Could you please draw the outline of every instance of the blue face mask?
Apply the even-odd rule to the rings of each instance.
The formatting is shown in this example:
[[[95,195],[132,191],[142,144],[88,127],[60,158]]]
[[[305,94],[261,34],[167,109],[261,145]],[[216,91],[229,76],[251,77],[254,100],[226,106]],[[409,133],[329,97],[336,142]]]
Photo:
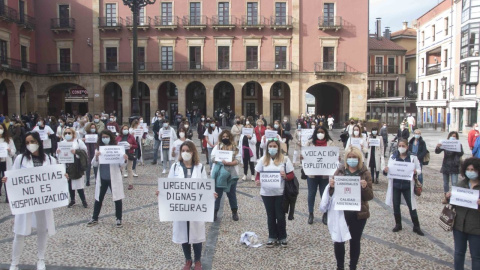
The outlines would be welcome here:
[[[72,138],[73,136],[68,134],[66,136],[65,134],[65,139],[68,141],[72,140]]]
[[[43,124],[41,122],[37,122],[37,126],[41,126]]]
[[[347,165],[350,167],[357,167],[359,162],[358,158],[347,158]]]
[[[449,140],[456,140],[456,137],[450,137]]]
[[[91,133],[96,133],[96,129],[91,129],[91,131],[90,129]]]
[[[270,156],[275,156],[278,152],[278,148],[268,148],[268,153],[269,151]]]
[[[108,145],[110,141],[110,138],[102,138],[102,142],[106,145]]]
[[[279,128],[279,125],[278,124],[274,124],[274,128],[277,129]]]
[[[418,139],[422,136],[420,135],[416,134],[414,135],[415,139]]]
[[[474,180],[478,178],[478,173],[474,171],[466,171],[465,174],[466,177],[471,180]]]
[[[166,128],[168,127],[168,123],[163,123],[163,127]]]
[[[215,124],[213,123],[209,125],[213,128],[215,127]]]
[[[128,135],[129,131],[128,130],[124,130],[122,131],[123,135]]]

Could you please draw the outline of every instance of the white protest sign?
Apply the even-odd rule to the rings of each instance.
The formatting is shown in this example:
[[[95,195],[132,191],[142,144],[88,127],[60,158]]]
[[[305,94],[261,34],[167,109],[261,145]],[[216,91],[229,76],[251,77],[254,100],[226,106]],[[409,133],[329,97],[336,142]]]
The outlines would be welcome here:
[[[450,204],[465,207],[467,208],[478,209],[478,205],[479,206],[477,202],[479,198],[479,190],[467,189],[454,186],[453,185],[452,189],[450,201]]]
[[[171,136],[170,137],[171,133],[171,130],[169,129],[167,130],[163,130],[162,134],[162,138],[170,138]]]
[[[121,141],[120,143],[119,141],[117,145],[125,147],[123,148],[128,150],[129,148],[130,150],[130,144],[126,141]]]
[[[242,130],[242,134],[244,135],[253,136],[253,128],[243,128]]]
[[[392,179],[396,179],[412,181],[414,173],[415,168],[415,164],[411,162],[403,162],[397,161],[390,159],[388,163],[388,173],[387,177]]]
[[[441,146],[440,148],[448,151],[457,152],[461,152],[461,144],[459,140],[441,140],[440,142]]]
[[[4,173],[7,178],[6,186],[8,191],[9,204],[13,215],[23,214],[38,211],[57,208],[68,205],[69,201],[68,183],[65,177],[65,165],[53,165],[30,168],[24,168],[17,170],[9,170]]]
[[[274,130],[265,130],[265,136],[267,139],[272,138],[277,138],[277,136],[278,132]]]
[[[134,130],[134,136],[138,138],[143,136],[144,131],[143,128],[138,128]]]
[[[4,158],[8,157],[8,144],[6,143],[0,143],[0,158]]]
[[[141,123],[140,125],[146,134],[148,132],[148,128],[147,123]]]
[[[370,147],[374,146],[376,147],[380,147],[380,139],[376,139],[370,138],[369,141],[369,145]]]
[[[282,188],[281,183],[282,185],[282,180],[280,172],[261,172],[260,175],[260,179],[261,187],[267,189],[277,189]]]
[[[48,149],[52,148],[51,139],[46,139],[48,140],[43,140],[43,145],[44,149]]]
[[[333,202],[334,206],[334,210],[360,211],[361,207],[361,189],[360,180],[361,180],[359,176],[334,176],[335,184],[335,194]]]
[[[231,151],[217,150],[215,156],[215,160],[218,162],[224,161],[225,160],[227,162],[232,162],[233,158],[233,151]]]
[[[48,135],[46,131],[47,130],[39,130],[41,129],[37,130],[37,131],[39,135],[41,140],[44,141],[42,140],[46,140],[48,139]]]
[[[314,131],[314,129],[301,129],[301,142],[302,146],[305,145],[312,136]]]
[[[339,147],[302,147],[302,154],[303,158],[302,162],[302,166],[306,175],[333,175],[338,168],[339,164]]]
[[[168,221],[192,221],[213,222],[215,198],[214,195],[215,189],[214,179],[180,178],[158,178],[158,189],[159,193],[158,197],[159,217],[161,222]]]
[[[58,149],[60,152],[57,156],[58,162],[64,164],[70,163],[74,163],[74,155],[71,151],[73,146],[73,142],[59,142],[58,145]]]
[[[362,150],[363,138],[355,138],[351,137],[350,140],[351,147],[352,146],[358,148],[360,150]]]
[[[124,146],[100,146],[99,149],[100,153],[99,158],[99,163],[102,164],[115,164],[124,163],[125,161],[124,157],[125,151],[125,150]]]
[[[115,126],[107,126],[107,129],[114,133],[116,133],[116,129]]]
[[[96,134],[86,134],[85,137],[85,143],[97,143],[98,139],[98,135]]]

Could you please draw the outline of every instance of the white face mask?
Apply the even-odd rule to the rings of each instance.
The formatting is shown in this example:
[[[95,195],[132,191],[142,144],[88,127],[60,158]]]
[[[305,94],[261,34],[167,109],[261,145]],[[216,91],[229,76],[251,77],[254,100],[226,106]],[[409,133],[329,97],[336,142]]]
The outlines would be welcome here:
[[[33,144],[31,143],[25,147],[32,153],[36,152],[38,150],[39,146],[38,144]]]
[[[250,125],[250,122],[248,121],[246,121],[246,125]]]
[[[317,137],[319,140],[323,140],[325,138],[325,134],[323,133],[319,133],[318,132]]]
[[[186,161],[190,161],[192,158],[192,154],[188,152],[182,152],[181,155],[183,160]]]
[[[3,135],[4,131],[3,129],[0,129],[0,135]]]
[[[359,135],[359,131],[354,131],[354,135],[357,136]]]
[[[184,138],[185,137],[185,133],[184,132],[180,132],[179,135],[180,138]]]
[[[399,153],[403,154],[404,153],[408,150],[407,149],[403,147],[399,147],[398,149]]]
[[[138,121],[141,123],[143,123],[143,120]]]

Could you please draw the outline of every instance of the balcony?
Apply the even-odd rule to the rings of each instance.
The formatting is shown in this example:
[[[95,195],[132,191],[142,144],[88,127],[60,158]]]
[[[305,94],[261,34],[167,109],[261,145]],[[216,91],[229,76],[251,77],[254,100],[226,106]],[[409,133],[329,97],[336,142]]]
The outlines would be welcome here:
[[[0,6],[0,20],[2,20],[8,22],[13,22],[17,21],[17,12],[16,10],[5,5],[1,5],[3,6]]]
[[[206,29],[207,25],[207,17],[205,16],[184,16],[183,19],[183,28],[189,31],[190,30],[202,30]]]
[[[75,29],[75,19],[73,18],[52,18],[51,21],[51,30],[57,34],[60,32],[64,31],[70,33],[74,31]]]
[[[430,75],[436,74],[441,72],[441,64],[434,64],[436,65],[427,66],[426,70],[426,74],[427,76]]]
[[[151,17],[145,16],[147,17],[138,17],[137,29],[142,29],[140,30],[146,31],[150,28],[151,22]],[[130,30],[132,30],[134,21],[133,20],[133,16],[130,16],[126,17],[126,27]]]
[[[178,27],[178,23],[179,19],[178,16],[155,16],[154,21],[154,25],[155,29],[160,30],[158,31],[165,30],[174,30]]]
[[[235,28],[237,23],[237,18],[234,16],[213,16],[211,19],[211,23],[212,27],[216,30],[226,29],[231,30]]]
[[[393,65],[389,65],[385,66],[373,65],[375,66],[370,66],[369,74],[378,75],[398,74],[398,66]]]
[[[80,67],[78,63],[62,63],[58,64],[48,64],[47,66],[47,70],[48,74],[61,74],[63,75],[68,74],[78,74],[80,69]]]
[[[315,63],[314,64],[314,70],[316,75],[344,75],[345,72],[346,74],[346,63],[342,62],[317,62]]]
[[[293,19],[292,16],[271,16],[270,21],[270,28],[274,30],[288,30],[293,28],[293,22],[292,24]]]
[[[17,23],[21,26],[28,30],[34,31],[36,23],[34,18],[25,14],[20,14],[19,17],[19,19]]]
[[[13,72],[24,73],[32,74],[33,73],[37,73],[37,64],[20,60],[19,59],[5,58],[0,58],[0,70]]]
[[[119,17],[99,17],[98,20],[99,25],[98,26],[101,31],[120,31],[122,28],[123,22],[123,18]]]
[[[319,16],[318,19],[318,29],[324,31],[335,30],[335,32],[336,32],[342,29],[343,25],[343,20],[341,16],[332,16],[334,17],[329,16],[325,17],[326,16]]]
[[[243,30],[255,29],[262,30],[265,26],[265,19],[263,16],[259,16],[255,17],[256,16],[249,16],[246,15],[242,16],[242,22],[241,22]]]

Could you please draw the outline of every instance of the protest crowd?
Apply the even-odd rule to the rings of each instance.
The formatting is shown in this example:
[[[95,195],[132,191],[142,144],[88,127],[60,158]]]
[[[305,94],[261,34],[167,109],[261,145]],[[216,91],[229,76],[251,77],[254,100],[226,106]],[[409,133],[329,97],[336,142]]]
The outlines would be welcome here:
[[[401,123],[393,139],[389,138],[388,128],[386,123],[367,129],[364,122],[352,119],[344,123],[339,139],[332,136],[335,120],[333,115],[300,115],[294,121],[285,116],[270,123],[259,113],[251,116],[235,115],[229,107],[209,117],[196,112],[194,117],[178,114],[171,116],[159,109],[151,120],[141,116],[131,117],[129,123],[121,123],[115,112],[79,115],[41,116],[35,113],[7,116],[0,115],[0,192],[7,193],[6,200],[15,216],[10,270],[18,269],[25,244],[25,237],[31,235],[34,227],[37,235],[37,269],[46,269],[45,256],[48,251],[47,239],[55,234],[54,208],[65,206],[72,209],[74,215],[77,192],[82,204],[76,207],[92,208],[92,216],[84,226],[93,227],[100,224],[99,216],[105,199],[111,198],[115,207],[116,228],[123,228],[123,201],[142,176],[137,170],[138,166],[154,166],[158,170],[159,182],[158,189],[152,191],[158,198],[159,218],[161,222],[173,222],[172,241],[182,247],[184,258],[179,258],[184,269],[202,269],[202,250],[206,237],[206,222],[222,222],[218,216],[221,198],[225,196],[229,203],[229,214],[234,222],[248,217],[237,199],[237,184],[242,181],[254,181],[264,206],[268,229],[268,235],[264,244],[266,248],[285,248],[289,247],[287,222],[304,217],[294,215],[301,181],[305,179],[308,192],[308,214],[305,223],[314,224],[316,212],[321,212],[321,222],[327,226],[332,240],[337,269],[356,269],[361,258],[362,235],[370,217],[369,201],[373,200],[375,187],[382,180],[388,182],[385,204],[392,208],[393,217],[384,217],[395,223],[390,233],[397,233],[403,229],[400,204],[406,205],[413,225],[413,236],[425,236],[417,210],[420,206],[416,198],[422,194],[424,180],[422,169],[429,164],[431,154],[444,155],[439,176],[443,179],[443,194],[437,203],[445,205],[438,222],[447,231],[454,235],[454,270],[464,269],[467,246],[471,255],[471,269],[480,269],[480,148],[479,129],[476,124],[468,135],[468,146],[472,151],[472,157],[464,157],[464,146],[460,143],[458,132],[452,131],[432,149],[428,148],[412,116]],[[95,201],[87,201],[85,194],[93,184]],[[152,147],[153,160],[146,160],[144,152]],[[349,242],[349,263],[345,266],[346,242]],[[29,188],[42,191],[32,198]],[[296,175],[295,168],[301,168],[301,174]],[[200,162],[203,154],[207,163]]]

